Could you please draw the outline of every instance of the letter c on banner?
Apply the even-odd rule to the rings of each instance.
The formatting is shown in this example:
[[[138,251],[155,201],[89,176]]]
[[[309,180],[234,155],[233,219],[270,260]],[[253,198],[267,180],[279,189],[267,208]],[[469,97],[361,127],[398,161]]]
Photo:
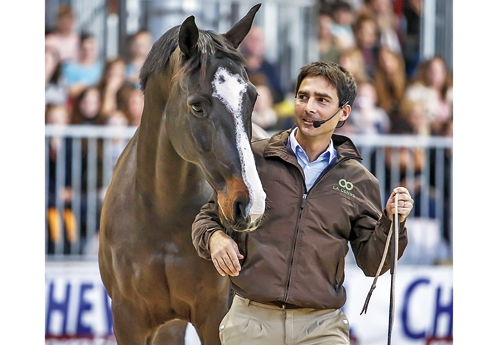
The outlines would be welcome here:
[[[415,281],[409,285],[405,293],[403,302],[402,313],[402,324],[404,333],[410,338],[415,339],[421,339],[425,338],[427,332],[424,330],[420,332],[410,329],[409,321],[409,307],[411,295],[415,292],[414,291],[419,285],[424,284],[428,285],[431,280],[423,278]]]

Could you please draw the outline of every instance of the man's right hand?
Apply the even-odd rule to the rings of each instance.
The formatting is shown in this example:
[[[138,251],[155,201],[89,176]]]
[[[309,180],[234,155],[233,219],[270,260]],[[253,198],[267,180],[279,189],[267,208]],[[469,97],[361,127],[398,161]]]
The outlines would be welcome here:
[[[213,264],[219,273],[223,276],[227,274],[231,276],[238,276],[241,269],[239,261],[245,257],[240,254],[237,244],[232,238],[221,230],[218,230],[211,235],[209,242],[209,247]]]

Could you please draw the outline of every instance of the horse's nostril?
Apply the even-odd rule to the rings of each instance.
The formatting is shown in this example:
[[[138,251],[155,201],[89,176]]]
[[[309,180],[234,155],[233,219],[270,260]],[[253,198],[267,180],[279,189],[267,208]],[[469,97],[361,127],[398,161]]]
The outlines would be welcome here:
[[[239,198],[237,199],[236,199],[233,205],[233,211],[234,219],[241,222],[246,216],[246,208],[248,204],[248,202],[243,198]]]

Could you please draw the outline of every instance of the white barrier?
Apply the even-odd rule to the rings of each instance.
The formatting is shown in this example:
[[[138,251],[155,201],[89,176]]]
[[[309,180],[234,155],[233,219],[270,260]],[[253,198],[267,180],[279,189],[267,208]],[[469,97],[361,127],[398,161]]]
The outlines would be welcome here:
[[[45,276],[46,291],[45,316],[46,337],[73,336],[87,337],[92,336],[103,339],[112,333],[112,318],[109,299],[100,278],[97,262],[93,261],[79,262],[47,262]],[[453,337],[453,283],[451,266],[422,266],[398,265],[396,285],[395,319],[391,343],[401,345],[426,345],[429,338],[438,338]],[[372,278],[365,277],[359,268],[349,264],[346,268],[346,277],[347,303],[343,309],[351,324],[351,334],[354,339],[352,345],[383,345],[387,342],[390,278],[388,273],[379,278],[368,308],[367,314],[360,315],[364,301],[372,282]],[[186,345],[200,344],[193,327],[187,329]],[[70,344],[62,340],[47,339],[45,344]],[[311,294],[314,294],[314,286],[311,286]],[[108,339],[105,344],[112,344]]]

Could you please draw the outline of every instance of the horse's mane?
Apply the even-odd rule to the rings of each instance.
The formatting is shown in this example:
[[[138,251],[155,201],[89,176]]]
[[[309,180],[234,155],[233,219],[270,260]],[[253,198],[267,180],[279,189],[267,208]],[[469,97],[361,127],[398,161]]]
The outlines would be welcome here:
[[[190,57],[182,68],[178,71],[178,75],[185,73],[193,72],[196,68],[200,68],[200,78],[203,79],[209,57],[217,53],[221,57],[225,56],[233,60],[237,63],[244,64],[244,57],[234,48],[230,42],[220,35],[210,30],[199,30],[199,37],[197,47],[197,53]],[[169,63],[171,55],[178,46],[178,39],[180,28],[180,24],[170,29],[154,43],[140,71],[140,82],[142,91],[145,90],[147,80],[150,75],[162,73]]]

